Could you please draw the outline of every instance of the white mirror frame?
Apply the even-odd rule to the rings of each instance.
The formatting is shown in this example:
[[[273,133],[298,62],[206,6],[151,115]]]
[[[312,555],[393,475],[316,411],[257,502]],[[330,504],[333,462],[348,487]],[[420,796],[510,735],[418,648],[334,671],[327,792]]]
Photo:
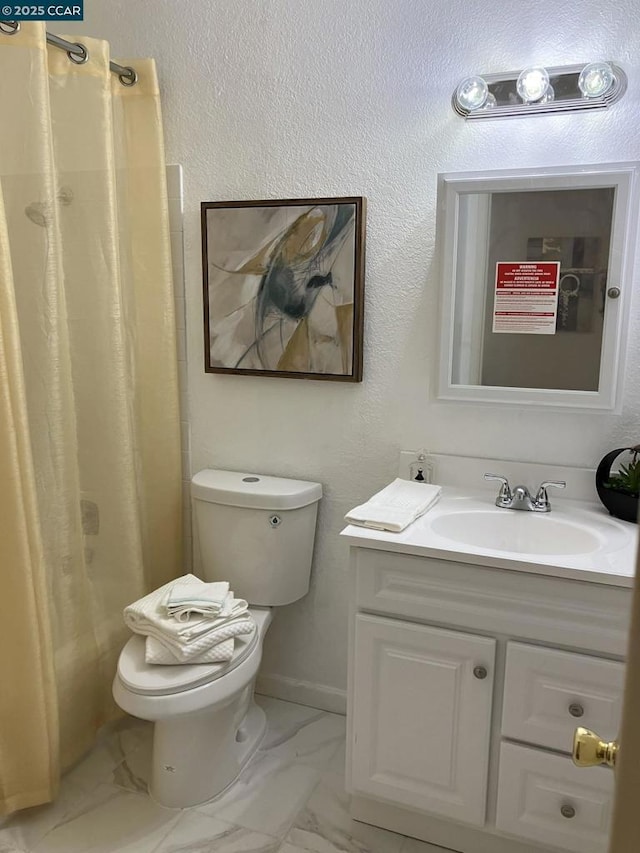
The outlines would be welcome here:
[[[619,411],[621,406],[629,311],[631,300],[634,248],[637,237],[639,162],[441,174],[438,178],[438,201],[437,244],[440,248],[441,287],[440,294],[440,356],[438,374],[438,400],[551,407],[578,410]],[[614,186],[615,191],[607,287],[620,287],[619,299],[606,298],[598,391],[581,391],[453,384],[454,339],[456,283],[465,259],[458,261],[458,247],[461,239],[460,197],[468,194],[569,189],[584,189]]]

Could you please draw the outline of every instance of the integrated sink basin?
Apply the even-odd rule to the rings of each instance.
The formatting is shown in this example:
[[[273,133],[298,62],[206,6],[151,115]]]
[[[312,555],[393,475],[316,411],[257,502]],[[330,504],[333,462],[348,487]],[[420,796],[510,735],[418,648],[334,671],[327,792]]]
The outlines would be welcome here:
[[[482,566],[488,566],[629,587],[633,585],[638,537],[638,525],[612,518],[600,505],[585,501],[555,498],[550,513],[543,513],[499,508],[494,505],[495,493],[471,492],[445,487],[439,502],[423,516],[399,533],[349,526],[342,532],[352,544],[395,551]]]
[[[588,554],[600,550],[604,544],[603,540],[583,525],[564,520],[556,520],[548,514],[539,514],[521,511],[503,510],[499,512],[491,511],[472,511],[454,512],[434,518],[430,526],[433,532],[438,535],[469,546],[519,554],[554,555],[569,555]],[[613,533],[619,532],[614,528]]]

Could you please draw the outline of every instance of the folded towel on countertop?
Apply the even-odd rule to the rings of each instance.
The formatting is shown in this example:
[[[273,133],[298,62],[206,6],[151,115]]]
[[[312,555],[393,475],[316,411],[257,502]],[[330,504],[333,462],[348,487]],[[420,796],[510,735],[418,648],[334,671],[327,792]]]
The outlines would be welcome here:
[[[416,519],[426,513],[439,499],[441,492],[440,486],[397,479],[374,495],[364,504],[356,507],[348,512],[345,519],[348,523],[364,527],[395,532],[400,532]]]
[[[196,578],[196,582],[189,580],[190,576],[189,575],[179,579],[172,585],[164,605],[167,614],[185,622],[191,614],[216,617],[222,609],[229,594],[229,582],[221,582],[205,583]]]
[[[151,636],[147,636],[145,647],[145,660],[147,664],[168,665],[184,665],[185,661],[179,659],[159,640]],[[235,639],[231,638],[216,644],[209,649],[193,658],[189,659],[188,664],[213,663],[227,662],[232,659],[235,645]]]

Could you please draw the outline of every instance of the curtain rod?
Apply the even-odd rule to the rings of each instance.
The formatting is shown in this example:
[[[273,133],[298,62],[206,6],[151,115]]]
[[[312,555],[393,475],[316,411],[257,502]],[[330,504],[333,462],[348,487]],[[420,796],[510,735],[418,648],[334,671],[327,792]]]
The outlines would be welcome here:
[[[89,58],[89,53],[86,47],[81,43],[73,43],[46,31],[46,41],[53,46],[65,50],[70,60],[76,64],[84,64]],[[116,73],[122,85],[129,86],[135,85],[139,79],[134,67],[123,66],[111,61],[109,64],[111,72]],[[20,21],[0,21],[0,31],[8,36],[19,32],[21,25]]]

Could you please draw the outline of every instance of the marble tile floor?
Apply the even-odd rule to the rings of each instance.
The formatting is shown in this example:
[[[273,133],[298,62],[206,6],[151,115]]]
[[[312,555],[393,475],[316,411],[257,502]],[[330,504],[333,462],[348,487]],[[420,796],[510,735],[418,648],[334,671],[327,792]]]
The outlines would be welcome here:
[[[54,804],[26,810],[0,823],[0,853],[447,853],[440,848],[351,820],[348,813],[348,796],[344,791],[345,717],[266,697],[256,697],[268,716],[268,729],[259,751],[231,788],[216,800],[187,810],[163,809],[148,797],[146,783],[151,751],[151,724],[129,718],[104,734],[90,754],[63,779],[60,795]]]

